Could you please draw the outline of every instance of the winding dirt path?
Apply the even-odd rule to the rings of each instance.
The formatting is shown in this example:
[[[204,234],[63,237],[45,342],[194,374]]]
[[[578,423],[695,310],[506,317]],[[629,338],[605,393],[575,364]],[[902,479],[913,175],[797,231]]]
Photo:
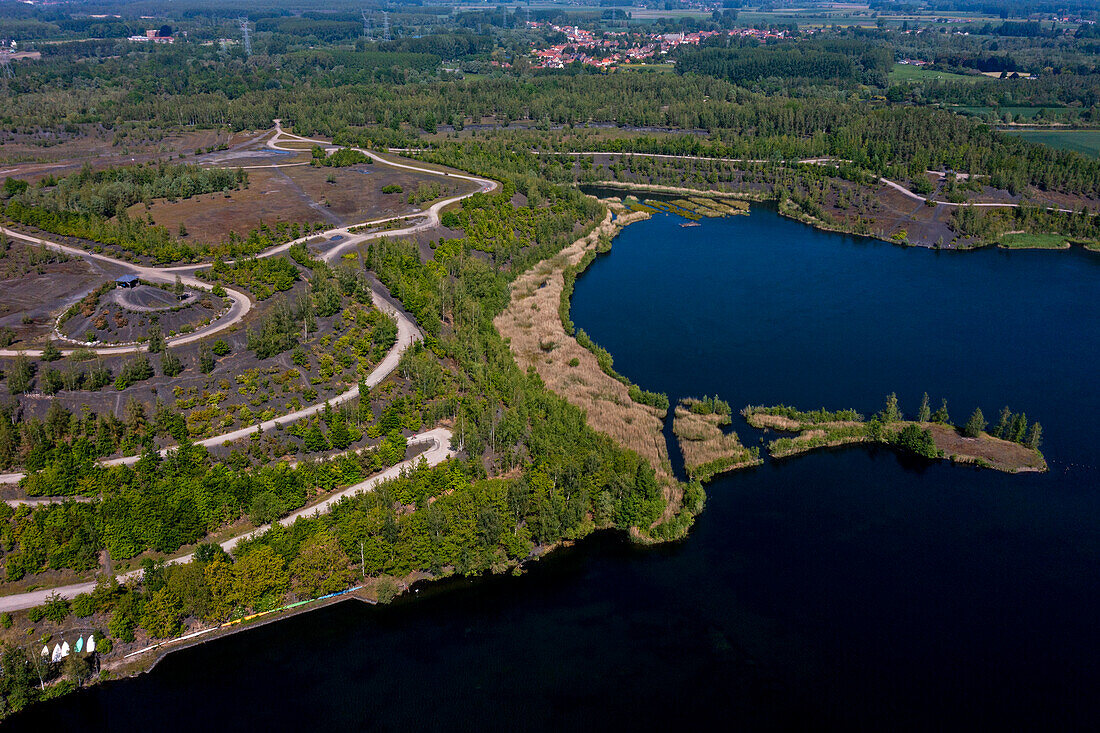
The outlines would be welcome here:
[[[499,186],[495,181],[474,176],[452,173],[391,161],[365,149],[353,148],[382,164],[433,175],[451,177],[478,183],[478,190],[439,201],[422,213],[389,217],[317,233],[271,248],[257,257],[269,257],[287,251],[292,245],[321,237],[328,239],[339,236],[341,241],[320,256],[329,263],[347,250],[366,242],[386,236],[400,236],[426,230],[438,225],[441,210],[478,192],[491,192]],[[433,467],[456,454],[450,447],[452,434],[447,428],[435,428],[413,436],[407,441],[411,445],[429,443],[429,448],[414,459],[407,460],[332,495],[321,502],[296,511],[279,520],[278,524],[288,526],[299,518],[328,512],[335,503],[348,496],[371,490],[421,462]],[[123,266],[144,279],[157,282],[173,282],[178,275],[185,285],[204,286],[193,274],[210,264],[154,268],[141,266],[7,229],[2,229],[11,236],[60,251]],[[397,340],[385,357],[363,382],[369,387],[378,384],[395,370],[405,350],[423,336],[414,322],[400,310],[391,305],[379,290],[372,288],[372,299],[376,307],[394,316],[398,325]],[[358,398],[359,389],[357,385],[339,395],[278,418],[195,442],[206,447],[222,444],[317,414],[328,405],[336,405]],[[0,597],[0,612],[25,609],[40,605],[53,594],[69,599],[95,588],[95,582],[86,582]],[[225,329],[241,320],[251,310],[251,300],[242,292],[226,289],[235,304],[224,318],[197,332],[168,340],[170,345],[187,343]],[[275,120],[275,133],[268,141],[267,146],[278,150],[280,138],[332,147],[331,143],[291,134],[282,129],[280,120]],[[365,234],[350,231],[410,218],[421,220],[402,228]],[[228,553],[240,543],[270,529],[269,524],[220,543]],[[109,347],[93,349],[102,354],[130,353],[145,350],[143,345],[127,347]],[[10,505],[40,505],[60,500],[51,498],[8,499]],[[139,461],[140,455],[104,460],[102,465],[128,465]],[[0,350],[0,356],[41,355],[40,351]],[[0,474],[0,483],[14,483],[24,478],[22,473]],[[186,554],[167,560],[171,565],[190,562],[194,555]],[[138,577],[142,571],[138,570],[116,576],[120,582]],[[162,456],[173,448],[159,450]]]
[[[401,236],[432,228],[438,224],[441,210],[478,192],[490,192],[499,186],[495,181],[474,176],[446,172],[387,160],[369,150],[354,148],[382,164],[418,172],[470,181],[478,184],[478,190],[439,201],[421,214],[393,216],[312,234],[268,249],[257,257],[270,257],[287,251],[294,244],[321,238],[341,237],[340,243],[319,256],[329,263],[349,249],[386,236]],[[109,256],[4,229],[10,235],[63,252],[126,267],[146,280],[173,283],[177,275],[185,285],[204,287],[208,285],[194,277],[194,273],[210,264],[155,268],[135,265]],[[414,322],[387,301],[382,293],[372,287],[372,299],[376,307],[394,317],[398,326],[397,340],[392,348],[364,381],[369,388],[377,385],[395,370],[404,351],[423,336]],[[343,393],[280,417],[195,442],[205,447],[216,446],[318,414],[328,405],[335,406],[357,398],[360,390],[358,384]],[[227,288],[226,292],[233,300],[233,305],[223,318],[193,333],[168,339],[169,346],[189,343],[225,329],[241,320],[251,310],[252,302],[245,293]],[[329,142],[296,135],[283,131],[280,120],[275,120],[275,132],[266,144],[270,148],[284,150],[278,144],[282,136],[294,141],[330,146]],[[398,229],[362,234],[351,232],[352,228],[368,227],[418,216],[423,221]],[[98,354],[112,355],[145,351],[145,345],[93,348]],[[103,465],[131,465],[139,460],[141,456],[128,456],[102,461]],[[41,351],[0,350],[0,356],[41,356]],[[0,483],[18,483],[25,474],[16,473],[0,474]],[[27,502],[13,499],[7,502],[11,505]],[[159,451],[164,456],[170,447]],[[37,504],[49,502],[38,499]],[[67,355],[73,350],[62,350]]]

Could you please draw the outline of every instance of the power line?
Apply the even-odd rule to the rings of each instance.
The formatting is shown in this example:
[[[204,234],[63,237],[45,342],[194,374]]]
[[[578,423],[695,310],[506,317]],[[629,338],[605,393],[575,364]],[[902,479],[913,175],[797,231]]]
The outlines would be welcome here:
[[[245,17],[239,17],[239,22],[243,37],[244,48],[246,56],[250,57],[252,54],[252,50],[250,38],[250,31],[248,19]]]

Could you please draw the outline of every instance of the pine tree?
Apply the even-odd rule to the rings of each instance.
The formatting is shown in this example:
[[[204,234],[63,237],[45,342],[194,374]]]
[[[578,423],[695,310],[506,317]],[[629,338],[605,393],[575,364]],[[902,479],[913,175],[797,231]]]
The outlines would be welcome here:
[[[1024,441],[1026,434],[1028,425],[1025,413],[1021,413],[1015,416],[1011,425],[1007,439],[1020,443]]]
[[[216,362],[213,354],[210,348],[204,342],[200,347],[198,358],[199,366],[200,371],[205,374],[212,372],[215,367]]]
[[[51,362],[61,358],[62,356],[60,350],[53,341],[52,339],[47,339],[42,351],[41,359],[47,362]]]
[[[165,349],[165,340],[159,324],[154,324],[150,329],[148,333],[148,349],[149,353],[159,353]]]
[[[326,450],[330,447],[323,433],[317,425],[313,424],[307,430],[303,438],[304,446],[307,452],[317,452]]]
[[[927,392],[924,392],[922,400],[918,412],[917,421],[922,423],[930,421],[931,414],[929,400],[929,396]]]
[[[950,420],[947,408],[947,400],[942,398],[941,405],[932,416],[932,421],[941,424],[949,424]]]
[[[330,430],[328,434],[328,439],[333,448],[342,449],[346,449],[352,441],[350,433],[343,417],[338,417],[332,421]]]
[[[1036,422],[1032,424],[1032,425],[1027,437],[1026,444],[1028,447],[1036,450],[1042,445],[1042,429],[1040,423]]]
[[[896,393],[892,393],[886,397],[886,404],[883,413],[883,422],[888,423],[896,422],[902,419],[902,414],[898,407],[898,402]]]
[[[161,372],[163,376],[170,377],[176,376],[182,372],[184,368],[181,360],[171,351],[165,348],[161,361]]]
[[[991,433],[994,437],[1001,438],[1005,438],[1012,421],[1013,415],[1007,404],[1002,410],[997,425]]]
[[[32,385],[35,372],[35,365],[22,354],[18,354],[7,373],[7,379],[9,392],[13,395],[25,393],[30,391]]]
[[[965,425],[963,431],[964,436],[971,438],[977,438],[986,427],[987,423],[980,408],[976,408]]]

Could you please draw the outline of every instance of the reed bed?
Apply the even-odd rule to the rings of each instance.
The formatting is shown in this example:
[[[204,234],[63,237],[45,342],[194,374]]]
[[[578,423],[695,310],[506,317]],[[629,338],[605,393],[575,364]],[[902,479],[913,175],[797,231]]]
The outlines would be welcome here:
[[[741,442],[737,434],[723,432],[720,427],[730,422],[730,415],[718,413],[699,414],[691,410],[691,400],[686,400],[677,405],[674,415],[673,432],[677,437],[687,472],[693,478],[704,482],[717,474],[761,463],[758,448],[746,448]]]
[[[517,363],[524,369],[533,367],[547,387],[584,411],[589,425],[645,458],[654,468],[659,478],[671,492],[673,483],[666,443],[663,433],[663,411],[635,402],[629,397],[628,386],[602,372],[594,354],[580,345],[563,327],[559,312],[565,270],[579,263],[588,252],[595,252],[601,237],[612,238],[620,227],[650,217],[647,211],[627,211],[622,205],[611,205],[621,213],[613,225],[610,211],[601,224],[587,236],[577,240],[555,256],[539,263],[523,274],[513,284],[510,305],[493,321],[499,333],[506,339]],[[546,344],[554,344],[548,351]]]

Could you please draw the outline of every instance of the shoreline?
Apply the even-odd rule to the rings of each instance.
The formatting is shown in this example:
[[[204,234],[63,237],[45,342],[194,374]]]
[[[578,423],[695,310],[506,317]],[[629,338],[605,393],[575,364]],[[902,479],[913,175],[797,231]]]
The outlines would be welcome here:
[[[937,249],[933,246],[894,240],[873,234],[862,233],[829,224],[807,214],[799,215],[780,205],[780,201],[774,195],[766,193],[732,192],[709,189],[699,189],[651,184],[611,181],[596,181],[577,185],[619,189],[630,191],[645,191],[653,193],[674,195],[691,194],[753,202],[758,203],[774,202],[777,206],[777,213],[781,216],[804,224],[818,230],[908,247],[918,247],[926,249]],[[952,248],[963,250],[978,249],[986,245],[976,247],[966,247]]]
[[[686,484],[674,478],[665,429],[669,410],[649,403],[665,397],[646,393],[613,370],[610,354],[592,342],[581,329],[572,334],[568,314],[570,291],[566,280],[578,276],[626,225],[649,218],[648,212],[629,212],[619,200],[601,199],[607,209],[603,221],[555,255],[536,263],[513,282],[509,305],[493,321],[520,369],[535,371],[550,391],[586,412],[586,424],[647,461],[653,469],[666,506],[660,517],[650,527],[630,529],[630,537],[641,544],[682,538],[702,507],[704,495],[698,483]]]
[[[768,453],[773,459],[780,460],[800,456],[819,449],[827,449],[861,443],[884,445],[900,450],[905,450],[890,439],[897,433],[888,431],[892,426],[903,429],[912,426],[927,431],[940,455],[933,460],[946,460],[956,464],[966,464],[1010,474],[1047,472],[1050,468],[1039,450],[1015,442],[995,437],[983,431],[977,438],[962,437],[955,426],[938,423],[903,420],[883,424],[883,433],[877,436],[870,432],[871,424],[862,420],[799,420],[780,415],[745,408],[741,413],[753,428],[789,434],[768,443]]]
[[[576,187],[591,187],[655,193],[670,195],[683,195],[690,194],[760,203],[775,202],[779,216],[803,223],[817,230],[845,235],[910,248],[919,248],[931,250],[970,251],[989,248],[1027,250],[1037,249],[1052,250],[1069,250],[1076,246],[1092,252],[1100,252],[1100,243],[1068,241],[1065,246],[1054,247],[1046,246],[1004,246],[998,241],[976,241],[968,245],[949,247],[897,239],[874,233],[861,232],[823,221],[801,211],[800,207],[783,206],[781,200],[771,193],[734,192],[705,189],[609,180],[576,183]]]

